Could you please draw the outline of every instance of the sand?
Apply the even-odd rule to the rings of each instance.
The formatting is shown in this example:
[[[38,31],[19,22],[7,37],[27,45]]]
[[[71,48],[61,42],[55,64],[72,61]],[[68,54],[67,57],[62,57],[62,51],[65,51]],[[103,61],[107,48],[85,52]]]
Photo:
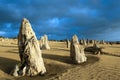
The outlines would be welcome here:
[[[72,64],[72,62],[69,56],[69,50],[70,49],[66,48],[65,42],[56,42],[51,41],[50,44],[51,49],[49,50],[42,50],[42,53],[46,68],[47,68],[47,73],[43,76],[37,75],[39,76],[31,77],[14,77],[9,74],[12,69],[14,68],[15,64],[21,63],[20,62],[19,56],[18,52],[17,41],[9,40],[5,40],[7,41],[0,41],[0,80],[46,80],[44,79],[49,80],[120,80],[120,57],[112,55],[108,55],[104,54],[102,55],[93,55],[86,52],[87,58],[88,56],[88,61],[82,64],[78,65]],[[120,53],[120,45],[99,45],[106,48],[104,48],[104,51],[107,53],[112,53],[119,55]]]

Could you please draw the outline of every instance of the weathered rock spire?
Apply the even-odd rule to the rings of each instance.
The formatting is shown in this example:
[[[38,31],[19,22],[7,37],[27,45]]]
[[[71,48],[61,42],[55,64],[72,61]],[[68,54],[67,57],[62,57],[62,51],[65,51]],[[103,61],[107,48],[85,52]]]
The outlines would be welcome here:
[[[33,30],[29,21],[28,21],[25,17],[22,21],[20,29],[18,36],[18,43],[19,53],[21,61],[21,64],[20,65],[16,65],[16,67],[14,71],[11,73],[15,76],[26,76],[24,75],[30,76],[34,76],[40,74],[44,74],[46,72],[46,68],[45,68],[41,53],[41,52],[38,41],[37,40],[36,36]]]

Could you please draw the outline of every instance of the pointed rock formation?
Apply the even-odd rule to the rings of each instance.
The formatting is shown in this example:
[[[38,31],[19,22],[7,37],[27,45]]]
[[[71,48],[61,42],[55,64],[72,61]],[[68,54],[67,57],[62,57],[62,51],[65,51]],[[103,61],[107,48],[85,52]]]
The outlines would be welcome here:
[[[85,38],[83,41],[83,45],[87,46],[85,45],[87,45]]]
[[[73,62],[78,64],[81,63],[85,62],[87,59],[84,53],[84,48],[83,47],[79,45],[78,38],[75,34],[72,38],[71,42],[70,51],[70,57],[72,58]]]
[[[24,75],[30,76],[34,76],[40,74],[44,74],[46,72],[46,68],[45,68],[41,53],[41,52],[38,41],[37,40],[36,36],[31,26],[31,25],[28,20],[24,18],[22,21],[18,37],[18,41],[19,55],[21,60],[21,64],[16,66],[15,69],[12,74],[15,76],[26,76]]]
[[[102,52],[102,48],[100,48],[97,44],[93,44],[94,55],[95,54],[101,54]]]
[[[44,35],[45,47],[46,49],[50,49],[50,47],[48,43],[48,39],[47,35]]]
[[[45,43],[44,38],[44,36],[41,36],[41,38],[39,42],[40,44],[40,49],[42,49],[44,44],[45,44],[44,41]]]
[[[70,41],[68,40],[66,40],[67,48],[71,47],[70,46]]]
[[[102,39],[101,44],[105,44],[105,41],[103,40]]]
[[[82,45],[83,45],[83,41],[82,39],[78,42]]]
[[[91,44],[95,44],[95,40],[91,40]]]
[[[45,35],[41,37],[40,44],[40,48],[43,49],[50,49],[50,47],[48,43],[48,39],[47,35]]]

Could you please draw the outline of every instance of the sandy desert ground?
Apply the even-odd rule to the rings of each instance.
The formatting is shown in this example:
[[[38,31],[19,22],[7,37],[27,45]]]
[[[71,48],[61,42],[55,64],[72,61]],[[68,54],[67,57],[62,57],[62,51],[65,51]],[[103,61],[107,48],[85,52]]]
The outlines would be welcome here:
[[[43,76],[38,76],[40,75],[33,77],[14,77],[9,74],[12,69],[13,69],[16,64],[20,63],[19,55],[18,51],[17,42],[16,40],[7,40],[3,41],[0,41],[0,80],[46,80],[44,79],[49,80],[120,80],[120,57],[117,55],[120,55],[120,45],[99,45],[105,48],[104,49],[103,51],[107,54],[99,55],[94,55],[87,52],[86,53],[87,58],[88,58],[87,62],[78,65],[72,64],[72,62],[69,56],[69,50],[70,49],[66,48],[66,43],[64,42],[57,42],[53,41],[49,42],[50,44],[51,49],[49,50],[42,50],[42,53],[45,64],[46,70],[47,68],[47,73]],[[108,54],[110,55],[105,55]]]

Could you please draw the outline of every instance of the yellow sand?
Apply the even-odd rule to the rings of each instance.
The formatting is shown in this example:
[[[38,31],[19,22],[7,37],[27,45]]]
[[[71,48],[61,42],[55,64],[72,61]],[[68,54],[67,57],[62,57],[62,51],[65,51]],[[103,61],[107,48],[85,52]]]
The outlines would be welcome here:
[[[12,80],[43,80],[48,79],[48,80],[52,79],[53,80],[57,79],[62,80],[120,80],[120,57],[107,55],[94,55],[86,53],[87,57],[88,57],[88,61],[87,62],[83,64],[77,65],[72,64],[72,62],[69,56],[69,49],[66,48],[66,43],[64,42],[52,42],[51,40],[50,45],[51,49],[49,50],[42,50],[43,58],[45,63],[46,69],[47,67],[47,72],[45,76],[25,77],[18,77],[16,78],[12,76],[9,74],[12,69],[14,68],[15,64],[21,63],[20,62],[17,45],[17,41],[15,40],[7,40],[5,41],[0,41],[0,80],[7,80],[5,79]],[[105,52],[114,53],[120,54],[120,45],[99,45],[105,47],[104,50]]]

